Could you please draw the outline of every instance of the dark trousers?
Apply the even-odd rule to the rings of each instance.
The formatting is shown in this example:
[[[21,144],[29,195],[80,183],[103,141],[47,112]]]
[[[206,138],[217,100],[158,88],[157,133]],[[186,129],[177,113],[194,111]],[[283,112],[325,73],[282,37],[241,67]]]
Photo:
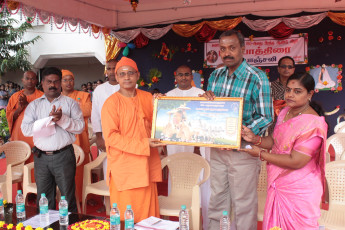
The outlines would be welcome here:
[[[61,192],[61,196],[65,196],[68,203],[68,210],[71,212],[77,212],[76,200],[75,195],[75,182],[76,164],[76,160],[73,147],[71,147],[59,153],[52,155],[41,154],[41,157],[34,156],[34,170],[35,178],[37,186],[37,206],[39,206],[39,200],[42,193],[45,193],[48,200],[48,205],[49,209],[56,210],[56,184]]]

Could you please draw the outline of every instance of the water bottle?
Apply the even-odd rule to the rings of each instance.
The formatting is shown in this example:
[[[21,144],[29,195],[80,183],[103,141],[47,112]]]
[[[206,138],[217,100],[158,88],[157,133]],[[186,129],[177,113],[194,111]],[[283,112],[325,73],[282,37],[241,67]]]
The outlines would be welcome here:
[[[0,220],[3,220],[4,216],[4,210],[3,197],[2,192],[0,187]]]
[[[179,214],[179,229],[182,230],[189,230],[189,214],[187,210],[186,211],[186,207],[187,206],[183,205],[181,206],[181,210]]]
[[[131,208],[131,205],[127,205],[127,209],[126,209],[124,218],[125,220],[125,230],[134,230],[134,214]]]
[[[26,216],[25,211],[25,202],[24,197],[21,190],[19,190],[17,191],[16,202],[16,212],[17,220],[18,218],[20,222],[24,219],[25,219]]]
[[[60,215],[59,221],[60,225],[68,225],[68,204],[65,198],[65,196],[61,196],[61,199],[59,203],[59,217]]]
[[[228,215],[228,212],[227,211],[223,211],[223,215],[221,219],[220,220],[220,230],[230,230],[231,222],[230,224],[230,219]]]
[[[113,203],[112,207],[110,211],[110,230],[120,230],[121,225],[120,222],[120,212],[118,208],[116,203]]]
[[[41,197],[39,201],[40,218],[41,223],[42,222],[47,222],[49,221],[48,204],[48,199],[46,197],[45,193],[43,193],[42,192]]]

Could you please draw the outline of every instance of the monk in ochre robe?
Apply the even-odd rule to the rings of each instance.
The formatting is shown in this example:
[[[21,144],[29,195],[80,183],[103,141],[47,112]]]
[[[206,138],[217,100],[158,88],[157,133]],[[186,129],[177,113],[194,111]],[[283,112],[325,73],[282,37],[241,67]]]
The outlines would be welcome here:
[[[11,141],[23,141],[29,144],[31,148],[34,146],[33,137],[25,137],[22,132],[21,127],[22,121],[24,117],[24,112],[28,104],[34,100],[42,96],[43,92],[36,89],[36,85],[38,81],[36,73],[32,71],[28,71],[23,74],[22,82],[24,89],[17,92],[10,97],[6,110],[6,115],[8,123],[10,133],[11,137],[10,136]],[[33,162],[33,153],[30,157],[25,164]],[[34,175],[32,172],[32,177],[34,180]]]
[[[62,70],[62,80],[61,84],[62,90],[62,94],[71,98],[78,102],[83,114],[85,125],[85,127],[82,133],[76,135],[76,141],[73,143],[79,145],[83,149],[85,156],[83,163],[77,167],[76,172],[75,180],[76,184],[76,192],[79,198],[82,199],[83,177],[83,172],[85,164],[89,163],[89,159],[90,147],[88,131],[88,120],[91,115],[91,109],[92,107],[90,94],[87,92],[85,92],[74,90],[74,75],[71,71],[67,70]]]
[[[120,90],[109,97],[104,104],[101,115],[102,127],[107,153],[108,161],[107,174],[106,179],[110,189],[110,197],[111,203],[117,203],[121,213],[124,213],[127,205],[131,205],[134,212],[134,221],[138,222],[151,216],[159,217],[159,208],[156,182],[161,181],[161,164],[159,155],[156,147],[163,146],[158,139],[150,139],[153,110],[153,103],[151,94],[142,90],[136,89],[136,83],[140,76],[136,63],[131,59],[123,57],[116,66],[115,73],[120,86]],[[121,220],[125,219],[122,214]]]

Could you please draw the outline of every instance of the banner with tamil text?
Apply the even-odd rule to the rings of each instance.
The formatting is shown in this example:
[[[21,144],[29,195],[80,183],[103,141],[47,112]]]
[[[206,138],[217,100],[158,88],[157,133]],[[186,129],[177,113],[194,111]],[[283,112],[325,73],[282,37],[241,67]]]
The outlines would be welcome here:
[[[256,66],[272,66],[277,65],[280,58],[284,56],[290,56],[294,59],[296,64],[304,64],[308,63],[308,34],[303,33],[291,35],[288,39],[278,40],[271,37],[260,37],[251,39],[247,38],[245,40],[245,48],[244,57],[249,64]],[[219,54],[219,40],[215,39],[205,44],[204,51],[204,68],[214,68],[223,63]]]

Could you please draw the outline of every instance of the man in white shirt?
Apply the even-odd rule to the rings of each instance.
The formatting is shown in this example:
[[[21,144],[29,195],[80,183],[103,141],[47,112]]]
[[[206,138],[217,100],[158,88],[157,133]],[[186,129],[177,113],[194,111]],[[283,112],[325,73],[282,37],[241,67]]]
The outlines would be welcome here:
[[[176,71],[175,79],[177,83],[178,87],[166,93],[166,96],[173,97],[198,97],[199,95],[204,93],[204,90],[200,89],[196,87],[192,86],[193,76],[191,68],[186,65],[181,65],[183,66],[178,67]],[[210,161],[210,149],[202,147],[200,148],[192,146],[174,145],[167,145],[167,154],[170,155],[180,152],[193,152],[198,153],[203,156],[206,160]],[[210,189],[209,180],[201,186],[201,199],[202,215],[204,220],[203,223],[203,228],[207,229],[208,224],[207,217],[208,203],[210,195]],[[169,191],[170,189],[170,182],[169,184]]]
[[[56,209],[56,203],[55,198],[57,184],[62,196],[66,197],[71,212],[77,212],[75,193],[75,185],[76,159],[74,154],[74,150],[72,145],[76,139],[75,135],[82,133],[85,125],[82,112],[77,102],[70,98],[61,94],[61,83],[62,75],[61,70],[54,67],[48,67],[42,73],[42,86],[44,91],[44,95],[30,103],[26,108],[21,126],[22,131],[24,136],[33,136],[34,146],[33,150],[34,154],[34,171],[37,188],[37,207],[39,204],[39,200],[42,193],[45,193],[48,200],[48,205],[49,209]],[[43,128],[36,132],[35,127],[41,120],[51,116],[54,126],[54,130],[50,132],[44,132]]]

